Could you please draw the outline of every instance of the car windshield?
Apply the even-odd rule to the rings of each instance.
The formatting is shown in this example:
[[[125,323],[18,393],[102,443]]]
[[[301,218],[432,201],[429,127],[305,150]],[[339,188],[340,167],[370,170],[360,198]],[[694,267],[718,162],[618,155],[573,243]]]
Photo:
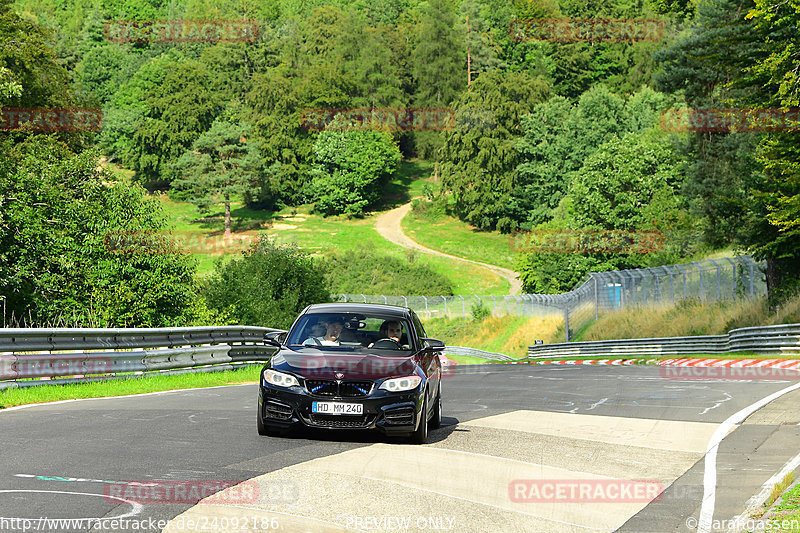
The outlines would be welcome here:
[[[410,353],[413,348],[409,333],[409,325],[407,321],[396,317],[377,314],[351,313],[319,313],[303,315],[290,331],[286,344],[294,349],[311,348],[323,349],[371,351],[390,355]]]

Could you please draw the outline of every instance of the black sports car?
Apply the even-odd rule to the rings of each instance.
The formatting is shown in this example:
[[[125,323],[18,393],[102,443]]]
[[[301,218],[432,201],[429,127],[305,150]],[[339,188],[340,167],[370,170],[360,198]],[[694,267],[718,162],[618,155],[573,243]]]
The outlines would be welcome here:
[[[258,432],[262,435],[280,435],[296,425],[327,429],[378,429],[389,435],[404,435],[419,443],[427,442],[428,426],[438,428],[441,423],[441,363],[438,355],[445,347],[441,341],[428,338],[418,317],[411,309],[384,305],[344,303],[311,305],[302,312],[288,331],[268,334],[266,341],[280,348],[262,371],[259,389],[258,414]]]

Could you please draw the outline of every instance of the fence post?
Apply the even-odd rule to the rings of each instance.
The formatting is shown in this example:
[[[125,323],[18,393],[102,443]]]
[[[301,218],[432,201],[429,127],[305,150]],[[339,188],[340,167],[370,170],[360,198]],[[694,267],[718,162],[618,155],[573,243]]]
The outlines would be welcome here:
[[[444,315],[446,319],[447,317],[447,303],[446,298],[445,296],[441,296],[443,300],[444,306]]]
[[[466,316],[465,307],[465,301],[463,295],[459,295],[462,301],[462,316]]]
[[[687,297],[687,283],[686,272],[681,266],[676,264],[675,267],[679,269],[679,270],[682,274],[683,278],[683,298],[686,299]]]
[[[387,305],[388,305],[388,300],[386,296],[384,295],[382,295],[384,299],[384,304]]]
[[[407,297],[405,296],[400,296],[403,298],[404,302],[404,306],[407,307],[408,307]]]
[[[750,265],[750,280],[749,278],[750,296],[754,298],[754,268],[755,262],[751,259],[749,259]]]
[[[732,269],[732,299],[736,300],[736,265],[731,258],[725,257],[725,260],[731,265]]]
[[[589,274],[594,281],[594,319],[597,323],[597,307],[601,301],[598,300],[597,287],[597,278],[600,274],[593,272]]]
[[[569,332],[569,309],[568,305],[565,305],[564,308],[565,331],[565,342],[569,342],[570,341]]]
[[[427,297],[423,296],[421,297],[424,299],[425,305],[425,312],[428,313],[428,301]]]
[[[492,298],[493,302],[493,307],[492,316],[495,316],[496,314],[496,299],[494,295],[489,296]]]
[[[716,268],[716,299],[718,302],[721,298],[720,277],[720,268],[719,264],[712,259],[708,259]]]
[[[700,294],[701,302],[704,302],[704,280],[703,271],[698,262],[694,261],[690,263],[696,266],[698,269],[700,277]]]

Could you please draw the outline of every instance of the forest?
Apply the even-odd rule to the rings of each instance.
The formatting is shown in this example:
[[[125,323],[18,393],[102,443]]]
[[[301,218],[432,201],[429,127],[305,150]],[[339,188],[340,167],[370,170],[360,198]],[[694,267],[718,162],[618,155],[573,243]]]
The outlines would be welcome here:
[[[546,254],[521,250],[515,262],[527,292],[553,293],[568,290],[587,272],[675,263],[717,250],[749,253],[765,261],[770,300],[775,306],[800,290],[800,126],[796,121],[753,128],[745,120],[722,127],[673,127],[665,120],[677,111],[708,110],[796,110],[800,105],[800,2],[771,0],[214,0],[0,0],[0,103],[4,129],[0,135],[0,310],[40,321],[71,314],[101,316],[101,323],[155,325],[225,320],[229,302],[209,307],[189,258],[180,254],[112,254],[102,243],[106,232],[161,232],[166,220],[147,194],[159,190],[207,209],[224,207],[229,215],[231,198],[240,198],[251,208],[269,211],[307,204],[325,216],[361,217],[381,204],[386,186],[401,160],[431,160],[436,188],[415,204],[417,209],[446,212],[484,232],[581,231],[661,232],[664,245],[645,254],[619,248]],[[578,29],[573,36],[546,39],[530,34],[537,21],[656,21],[658,31],[613,38]],[[19,125],[18,109],[100,109],[102,126],[44,131]],[[167,21],[217,21],[217,32],[179,37],[152,26]],[[101,159],[134,172],[132,183],[121,182],[97,162]],[[358,115],[381,116],[380,121],[361,120]]]

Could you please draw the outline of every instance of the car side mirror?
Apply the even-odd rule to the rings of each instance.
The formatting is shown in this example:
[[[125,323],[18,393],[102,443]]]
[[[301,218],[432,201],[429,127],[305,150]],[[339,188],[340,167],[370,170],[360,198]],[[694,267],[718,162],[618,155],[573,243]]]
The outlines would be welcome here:
[[[285,342],[285,338],[287,333],[286,331],[277,331],[266,334],[264,339],[267,344],[274,346],[279,348]]]
[[[437,339],[431,338],[422,338],[421,340],[423,344],[425,349],[433,351],[443,351],[445,348],[445,344],[441,341]]]

